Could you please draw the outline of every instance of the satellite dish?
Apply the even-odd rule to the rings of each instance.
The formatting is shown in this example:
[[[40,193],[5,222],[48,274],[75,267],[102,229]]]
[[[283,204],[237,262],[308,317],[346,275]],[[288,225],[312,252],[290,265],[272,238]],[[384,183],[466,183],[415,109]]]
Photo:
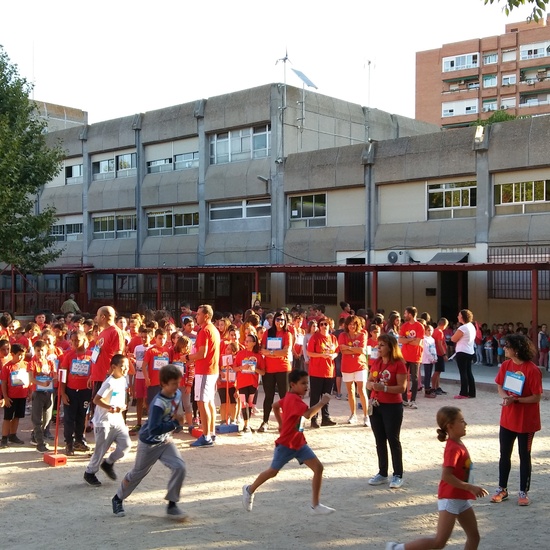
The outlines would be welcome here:
[[[392,264],[394,264],[396,263],[398,259],[398,255],[395,251],[391,251],[388,255],[387,257],[388,261]]]

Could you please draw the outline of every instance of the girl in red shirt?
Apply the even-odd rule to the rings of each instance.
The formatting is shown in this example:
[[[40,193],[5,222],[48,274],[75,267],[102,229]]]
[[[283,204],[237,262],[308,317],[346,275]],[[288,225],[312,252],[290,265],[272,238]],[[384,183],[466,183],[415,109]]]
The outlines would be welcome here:
[[[474,511],[469,501],[488,495],[487,491],[481,487],[469,483],[469,476],[472,466],[469,454],[461,439],[466,433],[467,424],[459,408],[447,406],[442,408],[437,412],[438,434],[438,441],[447,441],[444,453],[444,459],[441,479],[438,492],[438,503],[439,517],[436,535],[432,537],[426,537],[404,544],[390,543],[386,545],[387,550],[418,550],[444,547],[451,535],[456,521],[463,527],[467,537],[465,548],[473,550],[478,548],[480,537]]]

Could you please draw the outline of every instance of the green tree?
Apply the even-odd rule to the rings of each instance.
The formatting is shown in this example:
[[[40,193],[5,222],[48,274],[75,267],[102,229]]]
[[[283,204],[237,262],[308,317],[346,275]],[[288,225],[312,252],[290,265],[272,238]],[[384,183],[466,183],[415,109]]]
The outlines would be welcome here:
[[[60,147],[51,148],[46,143],[45,135],[47,123],[39,117],[35,104],[28,98],[32,87],[25,79],[19,76],[17,66],[11,63],[4,49],[0,46],[0,247],[0,262],[15,266],[24,271],[37,272],[61,254],[50,234],[51,227],[56,219],[54,207],[44,208],[41,213],[37,212],[37,197],[42,187],[60,171],[63,155]]]
[[[525,5],[532,5],[532,12],[528,19],[538,21],[543,18],[549,4],[550,0],[504,0],[504,5],[503,9],[507,17],[513,9]],[[489,4],[500,3],[502,0],[483,0],[485,5]]]
[[[479,119],[475,121],[470,124],[472,126],[479,126],[477,125],[485,126],[496,123],[508,121],[513,120],[520,118],[530,118],[528,117],[520,117],[513,115],[509,114],[504,110],[495,110],[488,118],[483,120]]]

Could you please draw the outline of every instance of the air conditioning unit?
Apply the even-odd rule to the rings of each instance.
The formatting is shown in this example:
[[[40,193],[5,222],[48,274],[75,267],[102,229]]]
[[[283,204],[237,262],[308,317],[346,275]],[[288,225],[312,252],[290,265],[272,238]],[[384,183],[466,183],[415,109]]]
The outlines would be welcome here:
[[[460,80],[459,83],[460,85],[464,85],[465,84],[465,80]]]
[[[508,109],[508,105],[501,105],[500,108],[502,110],[506,110]]]
[[[410,263],[409,251],[398,250],[396,251],[389,251],[387,258],[388,262],[392,264],[406,264]]]

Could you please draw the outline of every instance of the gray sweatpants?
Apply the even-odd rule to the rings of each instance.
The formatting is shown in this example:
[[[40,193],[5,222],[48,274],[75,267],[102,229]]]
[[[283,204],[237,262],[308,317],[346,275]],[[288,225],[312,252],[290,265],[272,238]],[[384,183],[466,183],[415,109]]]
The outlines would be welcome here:
[[[32,401],[31,418],[34,429],[34,433],[35,439],[38,445],[44,445],[44,431],[48,425],[52,417],[53,407],[52,392],[34,391],[32,395]]]
[[[163,442],[155,445],[150,445],[139,441],[138,444],[135,464],[132,470],[125,475],[117,492],[118,497],[123,500],[127,498],[132,493],[142,480],[150,471],[155,463],[160,460],[160,462],[171,470],[171,475],[168,484],[168,488],[165,499],[177,503],[180,499],[181,488],[186,474],[186,468],[185,463],[180,453],[172,439],[169,438]]]
[[[113,464],[125,456],[129,451],[131,447],[131,441],[128,430],[126,425],[103,427],[102,426],[94,427],[95,443],[94,452],[86,469],[86,473],[97,473],[104,456],[114,441],[116,445],[115,449],[106,460],[109,464]]]

